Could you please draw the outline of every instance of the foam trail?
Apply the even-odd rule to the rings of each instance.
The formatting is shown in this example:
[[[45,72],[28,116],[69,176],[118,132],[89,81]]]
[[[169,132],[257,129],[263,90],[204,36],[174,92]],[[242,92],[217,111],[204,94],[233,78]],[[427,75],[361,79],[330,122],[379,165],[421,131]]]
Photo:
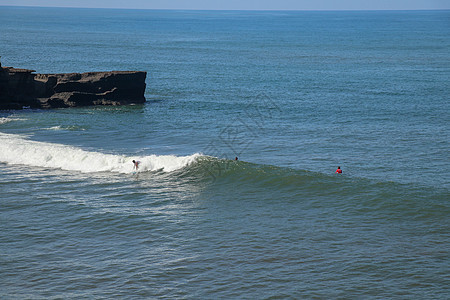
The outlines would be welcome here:
[[[134,159],[140,161],[139,172],[161,170],[167,172],[175,171],[188,165],[196,161],[200,154],[195,154],[188,156],[176,156],[172,155],[160,156],[154,155],[139,157],[128,157],[123,155],[103,154],[105,153],[87,151],[72,146],[34,141],[28,140],[18,135],[0,133],[0,162],[10,164],[18,164],[39,167],[52,168],[84,172],[101,172],[130,173],[134,171],[132,161]]]
[[[21,120],[23,119],[18,118],[4,117],[0,117],[0,125],[13,121]]]

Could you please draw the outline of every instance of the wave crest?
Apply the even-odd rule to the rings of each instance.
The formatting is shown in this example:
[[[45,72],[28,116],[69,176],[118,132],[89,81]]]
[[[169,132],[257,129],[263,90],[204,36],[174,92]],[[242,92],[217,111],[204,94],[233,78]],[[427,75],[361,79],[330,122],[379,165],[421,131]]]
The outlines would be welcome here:
[[[89,173],[96,172],[131,173],[134,171],[132,161],[134,159],[140,161],[139,168],[139,172],[153,171],[160,170],[166,172],[171,172],[182,168],[196,161],[200,154],[195,154],[188,156],[162,155],[154,155],[139,157],[129,157],[124,155],[104,154],[106,153],[88,151],[68,145],[50,143],[28,140],[18,135],[0,133],[0,162],[10,164],[17,164],[37,167],[52,168]]]

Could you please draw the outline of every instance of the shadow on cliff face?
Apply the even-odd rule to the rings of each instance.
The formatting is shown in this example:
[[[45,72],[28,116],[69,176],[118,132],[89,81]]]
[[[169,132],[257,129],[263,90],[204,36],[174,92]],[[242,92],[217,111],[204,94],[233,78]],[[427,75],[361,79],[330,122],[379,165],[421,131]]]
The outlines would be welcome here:
[[[13,109],[22,109],[23,107],[38,108],[58,108],[101,105],[117,105],[140,104],[146,101],[144,95],[146,86],[145,82],[147,73],[142,71],[119,71],[99,72],[56,74],[36,74],[34,70],[20,69],[9,67],[0,67],[0,110]]]

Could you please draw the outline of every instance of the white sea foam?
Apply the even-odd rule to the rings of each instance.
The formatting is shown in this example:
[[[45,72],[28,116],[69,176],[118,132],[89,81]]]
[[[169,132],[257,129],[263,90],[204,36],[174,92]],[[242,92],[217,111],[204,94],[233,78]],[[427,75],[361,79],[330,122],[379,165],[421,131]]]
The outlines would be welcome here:
[[[13,121],[21,120],[23,119],[11,117],[1,117],[0,120],[0,125]]]
[[[53,127],[43,128],[46,130],[60,130],[64,129],[60,126],[51,126]]]
[[[184,167],[194,162],[201,154],[196,154],[185,156],[163,155],[162,156],[154,155],[138,157],[128,157],[124,155],[117,155],[88,151],[68,145],[39,142],[26,139],[22,136],[10,134],[0,133],[0,162],[10,164],[17,164],[40,167],[52,168],[85,172],[103,172],[130,173],[134,171],[132,160],[134,159],[140,162],[138,172],[161,170],[165,172],[171,172]]]
[[[52,130],[57,131],[61,130],[74,131],[83,131],[87,129],[77,126],[65,126],[57,125],[59,126],[54,126],[46,128],[43,129],[48,130]]]

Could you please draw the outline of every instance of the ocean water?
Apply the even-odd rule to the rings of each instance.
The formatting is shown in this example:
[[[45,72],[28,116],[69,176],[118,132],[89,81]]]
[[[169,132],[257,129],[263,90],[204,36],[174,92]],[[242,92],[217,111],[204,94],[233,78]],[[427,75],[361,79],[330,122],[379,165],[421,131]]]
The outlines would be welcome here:
[[[0,111],[0,299],[140,298],[189,299],[446,299],[450,298],[450,206],[449,137],[450,129],[450,11],[295,12],[279,11],[190,11],[27,8],[0,7],[0,51],[2,65],[33,69],[40,73],[52,73],[120,70],[147,70],[146,105],[43,110]],[[133,171],[133,158],[141,162],[138,172]],[[340,165],[344,174],[333,173]]]

